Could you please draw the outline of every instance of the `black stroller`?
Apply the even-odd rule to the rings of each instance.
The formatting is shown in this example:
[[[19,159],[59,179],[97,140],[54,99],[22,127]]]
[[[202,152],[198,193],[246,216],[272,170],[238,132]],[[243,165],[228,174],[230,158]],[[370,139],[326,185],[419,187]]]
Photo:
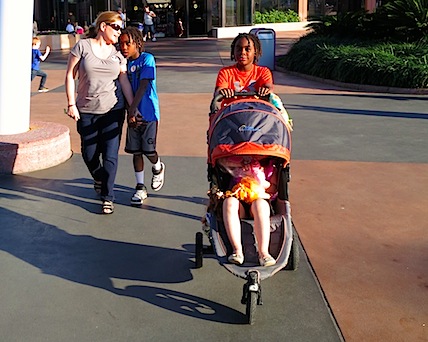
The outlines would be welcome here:
[[[291,211],[288,199],[289,166],[291,147],[291,135],[289,126],[279,110],[269,102],[255,98],[248,93],[237,93],[237,100],[216,111],[217,103],[222,100],[221,96],[214,98],[211,105],[210,122],[208,133],[208,177],[211,188],[209,192],[210,200],[203,229],[209,238],[210,244],[215,253],[220,264],[236,276],[247,280],[243,287],[242,304],[246,305],[246,313],[249,324],[253,325],[256,305],[262,305],[261,288],[261,281],[273,275],[282,269],[293,270],[297,268],[299,256],[297,244],[293,238],[295,234],[291,218]],[[241,265],[236,265],[228,262],[228,256],[233,252],[218,207],[215,200],[215,196],[226,191],[232,176],[219,162],[222,158],[230,156],[257,157],[271,160],[278,178],[278,198],[282,199],[281,203],[286,207],[280,211],[285,214],[273,214],[270,219],[271,225],[269,252],[276,260],[276,265],[269,267],[261,267],[258,259],[257,242],[253,233],[253,219],[241,219],[241,236],[245,262]],[[202,232],[197,232],[196,237],[195,260],[197,268],[202,267],[204,253],[209,251],[210,247],[204,249]]]

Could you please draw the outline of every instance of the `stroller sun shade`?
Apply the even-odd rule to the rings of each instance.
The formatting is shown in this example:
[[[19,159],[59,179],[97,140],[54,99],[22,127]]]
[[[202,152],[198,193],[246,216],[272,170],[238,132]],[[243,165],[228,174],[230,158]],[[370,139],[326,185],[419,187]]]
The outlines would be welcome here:
[[[214,167],[219,158],[234,155],[262,155],[282,158],[284,161],[284,166],[289,163],[291,150],[291,135],[285,121],[277,108],[265,101],[254,99],[255,100],[242,99],[232,103],[210,117],[210,127],[208,133],[208,162]]]

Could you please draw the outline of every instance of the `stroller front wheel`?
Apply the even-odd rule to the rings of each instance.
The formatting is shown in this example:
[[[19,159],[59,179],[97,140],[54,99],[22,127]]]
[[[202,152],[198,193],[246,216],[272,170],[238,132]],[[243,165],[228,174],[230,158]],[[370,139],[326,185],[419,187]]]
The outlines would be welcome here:
[[[195,268],[201,268],[203,265],[203,236],[202,232],[197,232],[195,238]]]

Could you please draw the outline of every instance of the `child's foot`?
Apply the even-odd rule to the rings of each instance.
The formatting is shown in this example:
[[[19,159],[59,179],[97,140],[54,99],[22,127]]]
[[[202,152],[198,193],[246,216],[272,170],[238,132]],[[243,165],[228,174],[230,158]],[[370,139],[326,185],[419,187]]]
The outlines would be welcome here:
[[[161,170],[157,171],[152,166],[152,171],[153,175],[152,179],[151,186],[154,191],[159,191],[162,187],[164,183],[165,164],[162,161],[161,163]]]
[[[240,265],[242,265],[244,261],[244,256],[241,254],[232,253],[228,258],[228,261],[233,264]]]
[[[143,202],[147,197],[147,189],[145,185],[143,184],[137,184],[135,194],[132,196],[131,201],[131,205],[134,206],[140,206],[144,203]]]
[[[270,255],[268,255],[264,257],[260,257],[259,260],[261,266],[266,267],[272,266],[276,264],[276,260]]]

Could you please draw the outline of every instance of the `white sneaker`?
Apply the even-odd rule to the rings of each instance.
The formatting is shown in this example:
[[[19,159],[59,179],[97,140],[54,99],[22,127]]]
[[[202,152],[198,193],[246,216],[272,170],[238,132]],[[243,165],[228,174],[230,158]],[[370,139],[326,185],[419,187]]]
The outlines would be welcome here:
[[[154,42],[156,42],[156,38],[154,36],[152,40]]]
[[[147,189],[145,185],[143,184],[137,184],[135,193],[131,199],[131,205],[134,206],[140,206],[144,203],[143,202],[147,197]]]
[[[146,37],[143,37],[143,41],[146,41]]]
[[[153,166],[152,168],[152,172],[153,174],[152,179],[151,186],[154,191],[158,191],[163,187],[164,181],[165,165],[162,161],[161,163],[161,169],[160,171],[156,171]]]

